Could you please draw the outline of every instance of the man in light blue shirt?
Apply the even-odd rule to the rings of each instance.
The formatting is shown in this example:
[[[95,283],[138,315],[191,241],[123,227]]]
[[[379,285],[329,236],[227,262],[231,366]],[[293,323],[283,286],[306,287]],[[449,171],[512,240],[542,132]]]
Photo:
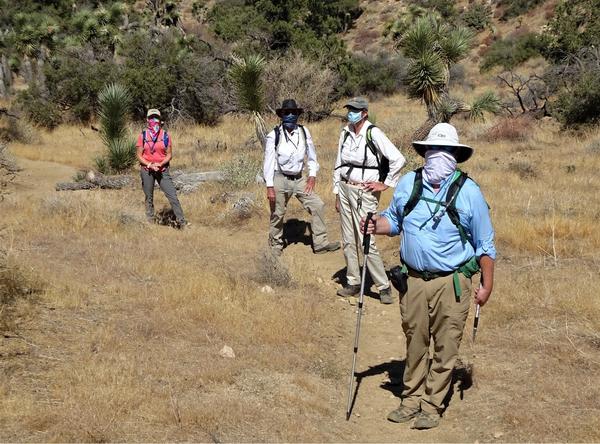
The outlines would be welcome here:
[[[494,233],[487,204],[477,184],[456,168],[457,164],[465,161],[473,154],[473,149],[458,142],[457,130],[446,122],[433,127],[425,141],[413,142],[414,149],[425,159],[424,167],[403,176],[397,186],[390,206],[369,223],[367,233],[395,235],[403,234],[400,252],[404,264],[400,281],[402,324],[407,340],[406,365],[403,378],[404,386],[401,406],[389,414],[388,419],[394,422],[407,422],[415,418],[412,428],[427,429],[437,426],[444,408],[443,401],[450,389],[452,373],[470,305],[471,276],[481,270],[483,283],[475,292],[475,303],[481,306],[486,303],[492,291],[495,256]],[[430,341],[434,342],[433,355],[429,356]]]

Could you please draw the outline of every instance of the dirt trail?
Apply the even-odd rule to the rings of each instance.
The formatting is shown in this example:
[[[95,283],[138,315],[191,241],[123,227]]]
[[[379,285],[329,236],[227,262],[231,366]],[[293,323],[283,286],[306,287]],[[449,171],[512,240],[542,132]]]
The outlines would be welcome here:
[[[465,417],[475,406],[469,405],[469,395],[465,395],[466,402],[461,401],[455,396],[442,424],[438,429],[424,432],[413,431],[408,424],[393,424],[386,420],[387,413],[398,405],[400,387],[397,383],[401,378],[405,347],[396,293],[396,303],[382,306],[374,293],[366,297],[357,365],[359,381],[353,384],[357,394],[350,421],[345,420],[348,380],[351,364],[357,306],[335,296],[336,285],[331,280],[331,276],[345,266],[343,255],[339,252],[315,256],[306,245],[299,244],[288,247],[283,255],[306,255],[314,266],[316,276],[320,276],[328,294],[332,297],[334,309],[338,312],[331,315],[339,317],[347,334],[335,351],[340,367],[348,369],[348,374],[340,384],[341,390],[336,408],[340,413],[327,424],[323,424],[322,428],[332,431],[344,441],[375,442],[406,441],[470,441],[491,439],[489,435],[477,430],[478,417],[472,416],[471,420],[465,421]],[[54,193],[54,186],[56,182],[69,180],[76,172],[75,168],[56,163],[18,159],[19,165],[23,168],[14,183],[15,192],[11,196],[16,199],[31,197],[39,199]],[[87,318],[83,312],[81,318]],[[473,387],[468,393],[474,393]]]
[[[34,196],[40,197],[54,192],[56,183],[70,181],[75,174],[77,170],[73,167],[58,163],[52,162],[30,160],[18,157],[17,162],[22,169],[17,176],[14,182],[14,194],[17,198],[21,196],[25,196],[29,197]]]

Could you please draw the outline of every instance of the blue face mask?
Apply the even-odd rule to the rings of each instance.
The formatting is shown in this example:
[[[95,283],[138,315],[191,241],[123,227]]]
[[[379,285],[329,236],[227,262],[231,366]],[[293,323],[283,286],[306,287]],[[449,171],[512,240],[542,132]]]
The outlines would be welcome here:
[[[359,122],[362,118],[362,111],[348,111],[347,115],[347,119],[351,124],[355,124]]]
[[[293,130],[297,127],[298,117],[300,117],[296,114],[291,113],[289,114],[285,114],[282,119],[282,123],[285,128],[289,130]]]

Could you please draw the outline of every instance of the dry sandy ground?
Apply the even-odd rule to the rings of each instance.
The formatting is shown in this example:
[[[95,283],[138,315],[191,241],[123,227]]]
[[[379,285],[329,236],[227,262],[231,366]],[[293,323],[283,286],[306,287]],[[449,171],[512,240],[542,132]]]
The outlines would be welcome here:
[[[472,344],[469,336],[463,342],[463,358],[474,364],[476,371],[475,384],[462,393],[454,395],[441,427],[427,432],[410,430],[409,425],[392,424],[385,419],[386,414],[398,405],[399,386],[393,383],[401,376],[404,353],[404,337],[401,330],[398,305],[382,306],[373,296],[367,296],[358,359],[359,384],[355,384],[357,395],[350,422],[345,420],[347,374],[332,390],[330,413],[306,418],[312,423],[306,427],[319,431],[314,435],[316,440],[366,442],[409,441],[507,441],[528,439],[520,432],[516,433],[518,422],[514,424],[507,423],[506,412],[510,410],[511,398],[519,391],[507,390],[502,385],[511,379],[503,372],[508,367],[501,364],[511,360],[499,347],[490,347],[491,333],[486,327],[486,317],[490,316],[488,308],[484,309],[477,345]],[[23,323],[24,339],[5,337],[2,343],[2,359],[11,356],[2,365],[10,369],[13,380],[24,378],[29,381],[28,388],[37,393],[28,393],[33,397],[50,391],[53,382],[44,375],[50,368],[58,368],[75,353],[69,347],[76,348],[102,319],[103,291],[97,291],[97,301],[80,307],[77,313],[57,311],[50,305],[38,307],[36,318]],[[54,193],[54,184],[72,177],[75,172],[74,168],[49,162],[18,159],[24,169],[15,183],[15,197],[19,199],[41,199]],[[356,309],[346,301],[333,297],[327,302],[331,310],[331,316],[339,317],[341,334],[331,352],[337,365],[350,371]],[[312,262],[326,292],[333,294],[336,287],[329,278],[344,266],[343,255],[337,253],[313,257],[308,246],[297,244],[287,248],[284,255],[303,257]],[[39,423],[39,434],[20,434],[14,423],[10,434],[2,434],[2,441],[44,440],[43,431],[49,424]],[[164,438],[154,435],[131,435],[126,440],[140,440],[183,439],[165,432]],[[202,236],[207,234],[205,227],[197,226],[185,232],[185,236]],[[232,242],[243,242],[243,233],[230,234]],[[547,440],[550,436],[538,435],[529,439]],[[98,436],[90,436],[89,440],[98,440]],[[288,440],[296,439],[284,433]]]

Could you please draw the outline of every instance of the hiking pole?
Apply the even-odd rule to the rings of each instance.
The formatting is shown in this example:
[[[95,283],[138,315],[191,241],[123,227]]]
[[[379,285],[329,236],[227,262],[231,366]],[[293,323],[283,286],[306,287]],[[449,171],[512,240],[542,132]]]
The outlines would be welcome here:
[[[474,320],[472,337],[473,343],[475,342],[478,326],[480,315],[480,310],[481,308],[479,304],[476,304],[476,310]]]
[[[363,234],[363,247],[364,257],[360,292],[359,297],[357,317],[353,352],[352,367],[350,378],[348,394],[348,399],[346,415],[346,420],[349,420],[351,412],[353,395],[353,385],[355,373],[356,360],[357,356],[360,332],[360,325],[361,321],[363,304],[367,265],[370,245],[370,234],[367,234],[368,225],[373,216],[373,212],[368,212],[364,225]]]
[[[481,306],[478,304],[476,304],[476,309],[474,319],[473,329],[472,338],[473,343],[475,342],[478,326],[480,316],[480,312]],[[479,289],[483,287],[483,274],[480,279]]]

